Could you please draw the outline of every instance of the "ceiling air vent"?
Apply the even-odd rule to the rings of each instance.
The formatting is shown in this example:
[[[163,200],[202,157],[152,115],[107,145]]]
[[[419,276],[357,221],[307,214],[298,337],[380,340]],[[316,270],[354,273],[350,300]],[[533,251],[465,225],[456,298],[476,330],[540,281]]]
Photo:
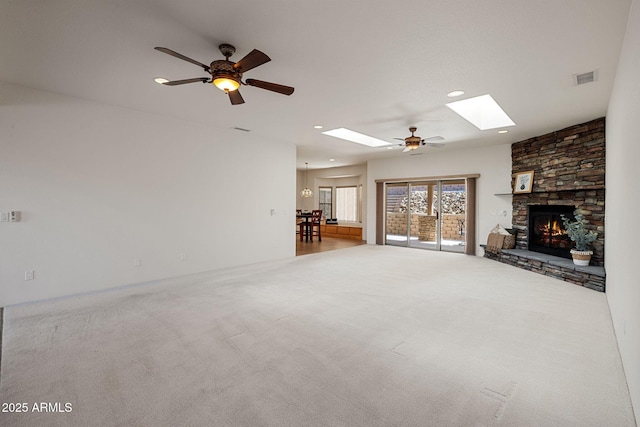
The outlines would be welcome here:
[[[245,132],[250,132],[251,130],[239,127],[235,127],[232,129]]]
[[[592,71],[573,75],[574,85],[580,85],[596,81],[597,77],[597,69],[596,71]]]

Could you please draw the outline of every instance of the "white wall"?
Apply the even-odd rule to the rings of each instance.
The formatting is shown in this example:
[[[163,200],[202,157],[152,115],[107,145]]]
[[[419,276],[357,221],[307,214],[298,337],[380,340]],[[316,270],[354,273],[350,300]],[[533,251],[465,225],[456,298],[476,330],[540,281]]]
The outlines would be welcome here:
[[[640,75],[640,0],[634,0],[632,6],[613,90],[607,114],[606,131],[607,150],[606,197],[606,211],[605,266],[607,273],[606,292],[632,399],[637,418],[640,414],[640,281],[637,260],[640,231],[638,224],[638,212],[640,212],[640,194],[638,186],[637,170],[640,153],[640,85],[637,80]]]
[[[487,147],[441,152],[431,150],[420,156],[404,156],[399,158],[370,161],[368,165],[368,199],[367,242],[375,245],[376,219],[376,180],[475,174],[480,174],[477,184],[476,225],[476,245],[484,244],[491,229],[499,223],[506,227],[510,227],[512,223],[511,172],[511,147],[508,143]],[[475,253],[482,255],[484,251],[478,246]],[[509,193],[509,195],[495,195],[500,193]],[[506,211],[506,216],[499,215]]]
[[[253,135],[143,113],[0,83],[0,211],[22,210],[22,221],[15,223],[0,222],[0,306],[86,292],[156,279],[287,257],[296,255],[291,229],[295,211],[295,145],[256,140]],[[35,281],[24,281],[25,271],[34,269]],[[133,267],[135,257],[141,259],[141,267]]]

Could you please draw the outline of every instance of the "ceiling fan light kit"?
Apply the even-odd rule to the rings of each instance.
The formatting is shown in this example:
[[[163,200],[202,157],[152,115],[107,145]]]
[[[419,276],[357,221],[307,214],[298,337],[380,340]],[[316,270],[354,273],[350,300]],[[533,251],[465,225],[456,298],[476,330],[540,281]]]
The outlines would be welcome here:
[[[198,66],[211,75],[211,79],[203,77],[164,82],[165,85],[172,86],[197,82],[208,83],[212,83],[221,90],[228,94],[231,104],[236,105],[244,103],[244,100],[238,90],[241,85],[253,86],[274,92],[286,95],[291,95],[294,91],[293,87],[278,84],[254,79],[247,79],[245,83],[242,80],[243,73],[259,66],[271,60],[267,55],[256,49],[253,50],[239,61],[235,63],[228,59],[236,52],[235,47],[229,44],[221,44],[219,47],[221,53],[225,56],[225,60],[213,60],[209,66],[192,59],[170,49],[162,47],[156,47],[155,49],[162,52]]]
[[[237,90],[240,86],[240,83],[236,80],[230,77],[224,76],[220,76],[212,80],[214,85],[218,88],[226,92]]]

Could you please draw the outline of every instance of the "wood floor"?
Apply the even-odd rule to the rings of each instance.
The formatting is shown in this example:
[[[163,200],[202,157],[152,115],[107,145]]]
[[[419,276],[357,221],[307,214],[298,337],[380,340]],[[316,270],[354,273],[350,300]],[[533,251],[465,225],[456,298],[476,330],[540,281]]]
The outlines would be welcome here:
[[[298,234],[296,236],[296,256],[304,255],[321,252],[328,251],[366,244],[366,241],[327,237],[323,237],[320,243],[316,237],[313,242],[300,242]]]

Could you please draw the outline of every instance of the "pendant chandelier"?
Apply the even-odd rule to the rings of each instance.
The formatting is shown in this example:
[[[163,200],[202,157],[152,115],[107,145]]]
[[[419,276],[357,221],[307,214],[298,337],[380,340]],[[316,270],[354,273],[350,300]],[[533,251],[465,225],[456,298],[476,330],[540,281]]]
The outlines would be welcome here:
[[[304,198],[308,198],[313,196],[313,192],[309,189],[307,183],[308,167],[308,163],[305,163],[306,167],[305,176],[305,188],[301,191],[300,196]]]

